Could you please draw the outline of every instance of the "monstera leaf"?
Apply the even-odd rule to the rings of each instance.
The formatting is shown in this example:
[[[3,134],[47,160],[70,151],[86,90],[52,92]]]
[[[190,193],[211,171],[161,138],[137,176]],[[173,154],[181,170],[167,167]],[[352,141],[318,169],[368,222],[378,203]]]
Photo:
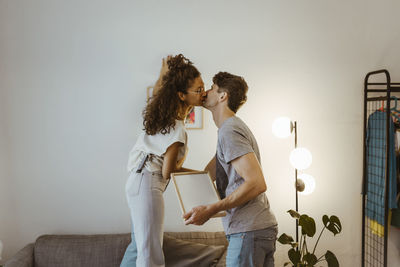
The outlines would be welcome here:
[[[306,261],[309,266],[314,266],[318,261],[317,257],[313,254],[311,253],[307,253],[307,254],[303,256],[304,261]]]
[[[325,255],[325,258],[328,264],[328,267],[339,267],[339,265],[338,261],[336,257],[332,252],[328,250]]]
[[[305,234],[310,237],[312,237],[314,236],[316,231],[316,227],[315,220],[307,215],[305,214],[304,214],[300,216],[299,221],[299,225],[301,226],[303,235]]]
[[[289,250],[288,253],[289,258],[294,265],[295,266],[296,266],[300,263],[301,255],[300,251],[296,250],[292,248],[292,249]]]
[[[281,242],[279,243],[286,245],[284,244],[289,244],[293,247],[291,248],[296,248],[298,245],[298,243],[294,241],[292,237],[284,233],[285,234],[283,234],[278,238],[278,242]]]
[[[298,219],[300,218],[300,214],[297,212],[293,210],[288,210],[290,211],[287,211],[293,218]]]
[[[341,232],[342,228],[341,223],[338,217],[334,215],[333,214],[330,218],[326,215],[324,215],[322,219],[325,227],[331,232],[335,235]]]
[[[283,234],[278,238],[278,242],[280,242],[282,244],[290,244],[294,241],[292,237],[288,235],[286,235],[285,233]]]

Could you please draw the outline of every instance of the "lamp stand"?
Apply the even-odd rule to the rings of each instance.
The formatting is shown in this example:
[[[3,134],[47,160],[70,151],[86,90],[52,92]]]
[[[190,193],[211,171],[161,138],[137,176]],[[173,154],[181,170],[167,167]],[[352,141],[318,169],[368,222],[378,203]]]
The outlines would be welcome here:
[[[295,198],[296,208],[296,212],[298,212],[298,198],[297,181],[297,168],[295,168]],[[297,147],[297,121],[294,121],[294,128],[293,126],[295,133],[295,150]],[[298,219],[296,219],[296,243],[298,244]],[[298,250],[298,246],[297,246],[296,250]]]

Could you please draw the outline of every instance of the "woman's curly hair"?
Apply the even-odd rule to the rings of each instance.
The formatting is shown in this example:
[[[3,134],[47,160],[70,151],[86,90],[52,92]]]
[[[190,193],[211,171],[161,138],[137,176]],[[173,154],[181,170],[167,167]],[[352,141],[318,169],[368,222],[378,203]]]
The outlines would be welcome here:
[[[191,86],[195,78],[200,77],[200,72],[194,67],[192,62],[181,54],[180,54],[171,58],[167,61],[168,67],[168,71],[162,78],[161,88],[149,100],[143,112],[143,123],[146,134],[150,135],[154,135],[158,133],[165,134],[170,132],[171,128],[174,128],[176,118],[177,120],[182,113],[183,104],[178,96],[178,92],[187,93],[187,89]]]

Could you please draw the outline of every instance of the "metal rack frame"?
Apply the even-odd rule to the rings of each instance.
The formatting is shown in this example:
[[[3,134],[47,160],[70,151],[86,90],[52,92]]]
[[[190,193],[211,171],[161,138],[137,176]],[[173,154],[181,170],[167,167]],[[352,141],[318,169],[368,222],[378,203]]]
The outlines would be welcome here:
[[[363,174],[362,209],[362,267],[381,267],[379,266],[387,267],[387,255],[388,233],[388,216],[389,178],[390,162],[388,159],[390,155],[389,145],[390,141],[389,134],[389,122],[391,114],[390,108],[393,100],[395,99],[391,93],[400,92],[400,83],[392,83],[390,75],[388,71],[384,69],[371,72],[366,75],[364,82],[364,122],[363,145]],[[384,207],[380,207],[384,210],[384,229],[383,238],[377,237],[370,233],[372,230],[366,215],[367,211],[366,203],[368,198],[367,193],[368,180],[367,143],[367,130],[368,116],[370,112],[375,112],[382,101],[386,108],[384,111],[386,114],[384,122],[386,127],[386,154],[384,159],[385,163],[384,202]],[[378,75],[384,75],[386,79],[386,82],[370,82],[371,79]]]

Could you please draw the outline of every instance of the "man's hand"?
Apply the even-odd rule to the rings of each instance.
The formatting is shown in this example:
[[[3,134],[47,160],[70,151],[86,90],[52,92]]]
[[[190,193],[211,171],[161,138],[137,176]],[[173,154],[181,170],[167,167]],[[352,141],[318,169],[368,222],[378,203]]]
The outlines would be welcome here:
[[[192,208],[192,210],[184,214],[183,217],[185,220],[185,225],[191,224],[198,225],[202,225],[209,220],[211,216],[212,216],[216,213],[212,211],[210,205],[206,205],[208,206],[199,206]]]

